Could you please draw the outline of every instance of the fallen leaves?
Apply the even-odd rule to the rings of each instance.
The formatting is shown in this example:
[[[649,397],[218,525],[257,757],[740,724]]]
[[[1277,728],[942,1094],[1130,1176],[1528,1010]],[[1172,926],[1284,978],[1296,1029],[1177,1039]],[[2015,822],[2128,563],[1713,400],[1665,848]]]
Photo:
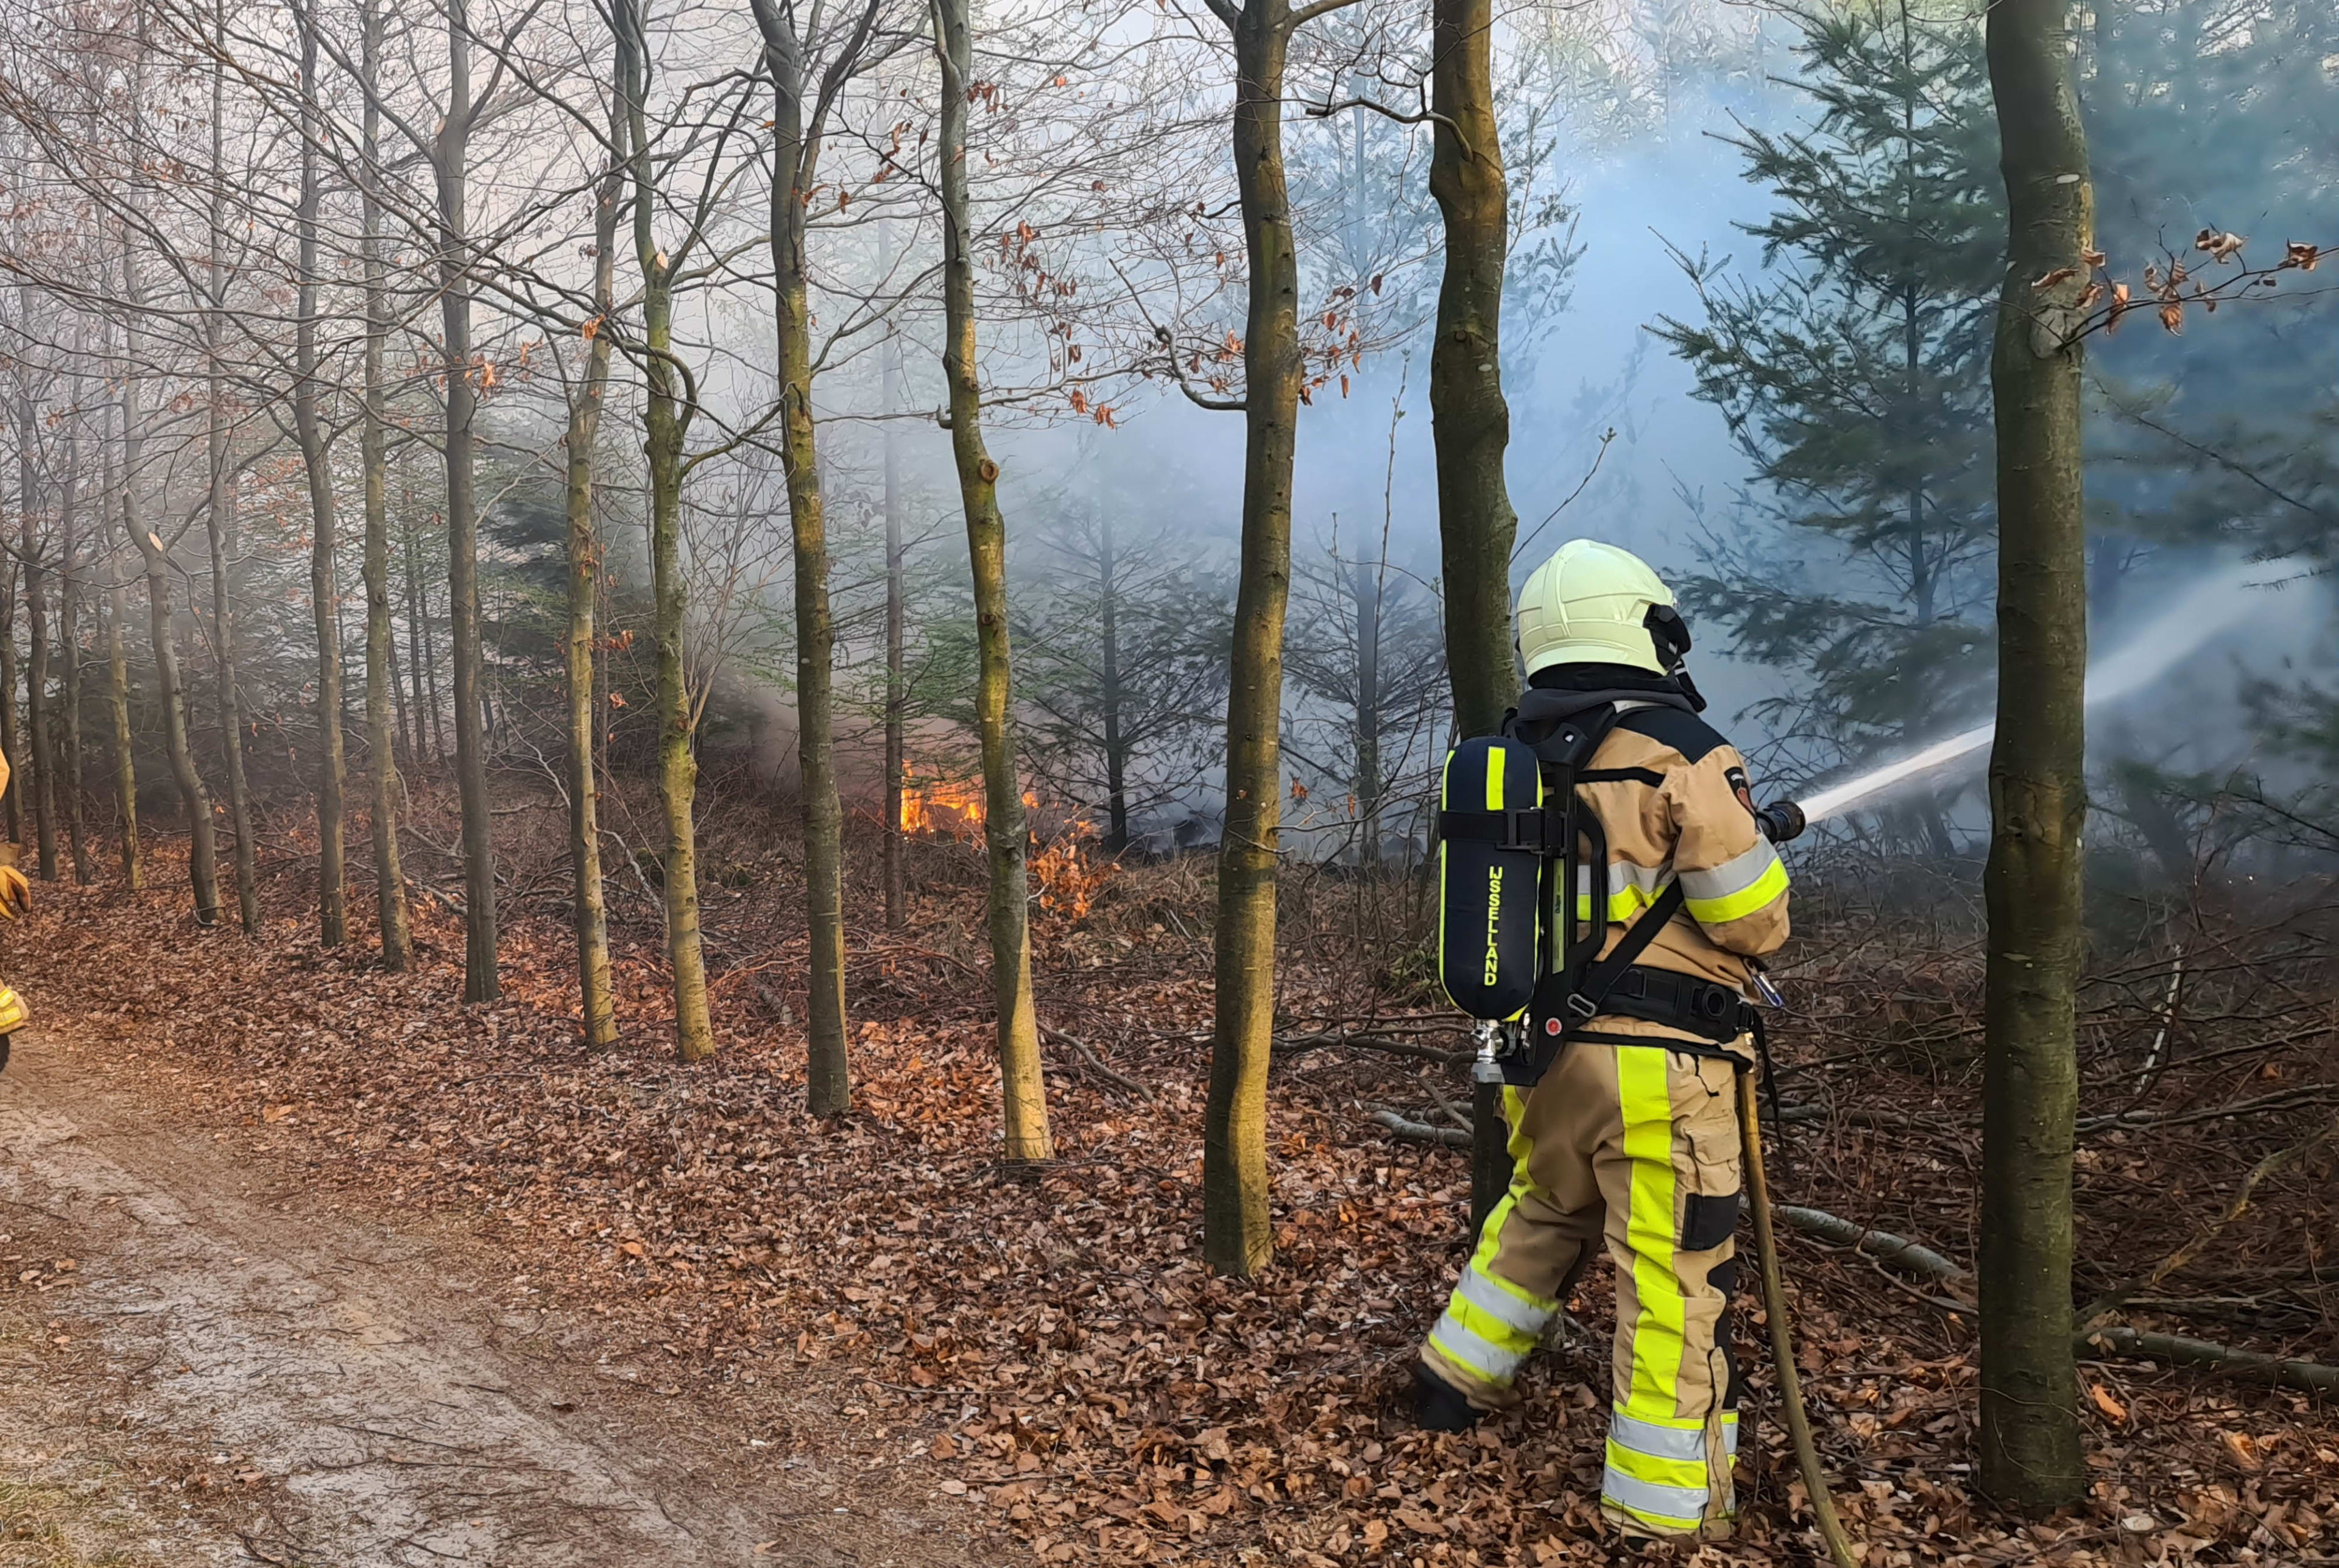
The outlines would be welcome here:
[[[1407,1360],[1459,1264],[1468,1170],[1457,1153],[1384,1140],[1357,1102],[1416,1094],[1417,1068],[1315,1054],[1278,1068],[1272,1094],[1278,1266],[1255,1282],[1214,1277],[1198,1260],[1208,950],[1161,935],[1164,903],[1199,913],[1206,892],[1128,868],[1100,887],[1090,919],[1037,916],[1041,1008],[1157,1098],[1140,1107],[1062,1055],[1049,1083],[1061,1159],[1035,1172],[1001,1163],[990,1025],[966,946],[977,873],[921,911],[909,940],[856,932],[852,965],[857,1114],[833,1123],[804,1117],[794,981],[802,954],[786,889],[713,908],[727,942],[789,1008],[778,1013],[725,971],[714,976],[722,1056],[688,1070],[664,1058],[651,929],[617,942],[629,1044],[592,1057],[575,1047],[565,941],[549,915],[509,921],[503,1004],[460,1008],[448,956],[402,978],[312,946],[303,910],[286,908],[262,943],[185,931],[168,892],[109,903],[62,894],[35,917],[34,960],[53,1016],[74,1014],[173,1101],[233,1107],[227,1119],[307,1162],[319,1184],[481,1221],[574,1302],[638,1321],[653,1372],[608,1375],[674,1395],[749,1377],[840,1394],[839,1441],[868,1427],[972,1528],[1015,1538],[1040,1563],[1600,1563],[1617,1547],[1597,1511],[1611,1306],[1603,1267],[1570,1305],[1576,1328],[1530,1366],[1520,1409],[1461,1437],[1413,1431],[1404,1408]],[[1977,1378],[1967,1331],[1880,1286],[1861,1261],[1793,1244],[1812,1410],[1831,1464],[1870,1484],[1849,1500],[1890,1562],[2070,1561],[2147,1506],[2185,1510],[2151,1549],[2227,1550],[2268,1526],[2285,1543],[2339,1514],[2330,1466],[2271,1464],[2240,1428],[2251,1398],[2334,1445],[2328,1422],[2273,1395],[2186,1394],[2183,1381],[2085,1386],[2107,1424],[2091,1508],[2041,1537],[2010,1535],[1966,1494]],[[1794,1182],[1831,1207],[1954,1242],[1971,1210],[1955,1117],[1931,1116],[1921,1137],[1860,1127],[1797,1129]],[[1976,982],[1974,974],[1912,952],[1803,987],[1810,1031],[1880,1032],[1842,1008],[1890,997],[1893,1030],[1936,1029]],[[1723,1562],[1791,1563],[1809,1554],[1781,1482],[1791,1471],[1750,1331],[1745,1528]],[[1293,1018],[1339,1017],[1373,1005],[1338,947],[1335,964],[1290,963],[1281,1000]],[[2126,1142],[2107,1141],[2082,1182],[2142,1184]],[[1930,1077],[1877,1067],[1861,1092],[1939,1093]],[[435,912],[419,921],[429,953],[459,954],[459,931]]]

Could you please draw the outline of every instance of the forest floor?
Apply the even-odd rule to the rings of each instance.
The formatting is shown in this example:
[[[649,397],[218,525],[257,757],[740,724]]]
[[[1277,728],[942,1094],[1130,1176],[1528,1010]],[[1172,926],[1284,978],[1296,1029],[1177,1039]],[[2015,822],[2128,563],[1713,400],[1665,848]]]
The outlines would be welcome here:
[[[707,855],[720,1056],[685,1070],[664,1045],[652,908],[617,909],[626,1044],[596,1057],[577,1049],[556,884],[513,899],[501,1003],[459,1006],[460,930],[427,905],[414,973],[316,946],[288,860],[262,939],[194,928],[166,856],[143,895],[44,884],[0,957],[37,1015],[0,1088],[0,1359],[11,1363],[0,1449],[1,1565],[204,1561],[334,1564],[1143,1563],[1462,1564],[1637,1562],[1596,1520],[1610,1287],[1595,1268],[1512,1414],[1461,1438],[1421,1435],[1404,1419],[1406,1364],[1466,1249],[1463,1151],[1393,1139],[1371,1109],[1436,1122],[1457,1041],[1396,973],[1359,973],[1377,893],[1325,882],[1292,896],[1271,1127],[1278,1260],[1256,1282],[1215,1277],[1199,1261],[1199,1126],[1207,1074],[1207,862],[1125,870],[1086,890],[1094,912],[1040,918],[1038,966],[1058,1159],[1036,1172],[1001,1160],[973,862],[923,880],[905,930],[856,932],[852,968],[855,1110],[830,1124],[804,1116],[800,919],[784,854]],[[2339,1563],[2339,1415],[2331,1401],[2127,1359],[2083,1365],[2092,1495],[2056,1520],[2011,1521],[1970,1496],[1976,1346],[1959,1287],[1920,1287],[1853,1253],[1789,1238],[1806,1387],[1844,1510],[1875,1564]],[[2082,1293],[2134,1286],[2188,1239],[2200,1244],[2120,1319],[2329,1362],[2339,1173],[2315,1137],[2339,1090],[2330,998],[2293,986],[2310,1028],[2252,1002],[2253,1053],[2207,981],[2142,1087],[2120,1095],[2081,1153]],[[1779,1194],[1972,1258],[1971,946],[1841,907],[1848,940],[1793,966],[1802,1017],[1781,1042],[1792,1129]],[[1752,1376],[1739,1536],[1650,1561],[1804,1564],[1814,1552],[1747,1311],[1739,1346]],[[2161,1001],[2165,962],[2139,960],[2090,991],[2090,1070],[2118,1038],[2118,1082],[2176,1006]],[[2217,1223],[2255,1163],[2303,1143],[2231,1221]]]

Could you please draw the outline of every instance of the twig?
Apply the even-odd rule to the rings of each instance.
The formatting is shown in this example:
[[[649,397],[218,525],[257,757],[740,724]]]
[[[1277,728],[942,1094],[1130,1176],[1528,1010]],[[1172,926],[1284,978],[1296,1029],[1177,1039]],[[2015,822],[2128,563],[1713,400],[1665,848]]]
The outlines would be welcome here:
[[[2309,1083],[2254,1099],[2201,1109],[2149,1115],[2129,1112],[2080,1119],[2076,1127],[2080,1133],[2113,1128],[2124,1129],[2175,1126],[2245,1115],[2260,1110],[2291,1109],[2329,1103],[2330,1086]]]
[[[1155,1099],[1154,1092],[1150,1087],[1107,1066],[1095,1050],[1079,1039],[1053,1027],[1042,1024],[1038,1027],[1041,1034],[1071,1048],[1081,1060],[1086,1069],[1105,1080],[1148,1100]]]
[[[2169,1040],[2174,1028],[2184,971],[2185,948],[2179,942],[2176,946],[2162,1011],[2162,1019],[2137,1080],[2137,1091],[2140,1095],[2150,1086],[2159,1069],[2163,1050]]]
[[[1470,1119],[1463,1112],[1438,1089],[1434,1080],[1426,1076],[1422,1082],[1442,1113],[1454,1122],[1456,1126],[1472,1134],[1475,1142],[1475,1129]]]
[[[2339,1134],[2339,1117],[2335,1117],[2316,1132],[2296,1145],[2265,1157],[2249,1171],[2233,1199],[2217,1218],[2166,1257],[2139,1283],[2107,1294],[2082,1312],[2079,1320],[2083,1326],[2125,1304],[2137,1295],[2153,1288],[2190,1263],[2204,1247],[2247,1209],[2255,1189],[2265,1179]]]
[[[1326,1033],[1276,1037],[1272,1049],[1274,1056],[1288,1058],[1316,1050],[1332,1048],[1356,1049],[1451,1065],[1471,1060],[1473,1053],[1467,1050],[1444,1050],[1415,1043],[1359,1035]]]

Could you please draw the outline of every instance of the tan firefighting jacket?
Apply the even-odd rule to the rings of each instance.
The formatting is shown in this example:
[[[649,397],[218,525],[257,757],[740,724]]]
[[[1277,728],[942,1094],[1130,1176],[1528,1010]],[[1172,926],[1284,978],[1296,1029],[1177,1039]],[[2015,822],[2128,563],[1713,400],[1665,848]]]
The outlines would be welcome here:
[[[1752,998],[1749,961],[1778,951],[1789,936],[1789,880],[1783,863],[1759,827],[1742,756],[1700,717],[1676,707],[1648,705],[1625,711],[1584,767],[1584,773],[1612,775],[1579,785],[1579,798],[1598,815],[1608,839],[1604,886],[1610,928],[1604,956],[1677,876],[1685,897],[1682,911],[1652,941],[1637,962],[1723,983]],[[1603,1016],[1595,1027],[1605,1033],[1692,1039],[1683,1031],[1644,1021]],[[1593,867],[1578,864],[1577,918],[1589,919],[1595,890]]]

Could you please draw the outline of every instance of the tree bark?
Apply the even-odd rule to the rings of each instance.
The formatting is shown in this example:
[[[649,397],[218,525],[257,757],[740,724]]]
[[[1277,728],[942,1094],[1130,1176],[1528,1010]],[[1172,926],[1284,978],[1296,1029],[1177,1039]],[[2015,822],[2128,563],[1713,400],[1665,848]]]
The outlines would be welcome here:
[[[341,947],[347,940],[345,811],[346,759],[342,723],[343,672],[338,616],[337,510],[328,440],[320,410],[320,359],[318,347],[319,229],[321,192],[316,147],[322,132],[317,93],[318,44],[312,11],[304,4],[295,13],[301,40],[301,145],[297,212],[299,277],[296,291],[294,425],[306,471],[311,516],[311,595],[317,663],[316,804],[319,837],[319,915],[321,943],[327,948]]]
[[[1446,641],[1458,731],[1465,736],[1495,734],[1518,692],[1510,617],[1510,559],[1517,524],[1503,472],[1510,418],[1501,382],[1499,323],[1507,246],[1507,191],[1491,84],[1492,0],[1434,0],[1432,99],[1436,114],[1428,184],[1444,217],[1445,262],[1429,372],[1444,574]]]
[[[2081,953],[2086,567],[2082,501],[2080,348],[2067,336],[2093,229],[2087,154],[2068,61],[2068,0],[2000,0],[1989,11],[1987,49],[2009,208],[2010,246],[1992,361],[1999,518],[1998,712],[1989,779],[1993,832],[1984,881],[1989,923],[1985,1011],[1984,1149],[1979,1277],[1981,1337],[1980,1478],[1984,1490],[2017,1509],[2048,1510],[2078,1501],[2085,1488],[2071,1336],[2071,1173],[2077,1090],[2074,998]],[[2036,281],[2063,267],[2077,270],[2069,282],[2041,291]]]
[[[1100,656],[1100,701],[1105,756],[1108,823],[1106,847],[1118,855],[1130,843],[1127,781],[1128,746],[1123,735],[1122,695],[1118,630],[1119,589],[1112,520],[1108,508],[1098,507]]]
[[[1276,877],[1280,806],[1279,728],[1284,625],[1288,594],[1291,496],[1298,407],[1304,372],[1298,327],[1298,276],[1282,146],[1281,104],[1292,15],[1286,0],[1248,0],[1232,23],[1237,78],[1231,143],[1249,271],[1245,359],[1246,447],[1239,587],[1231,646],[1225,822],[1218,864],[1214,1032],[1204,1139],[1204,1248],[1206,1262],[1223,1272],[1247,1277],[1267,1267],[1273,1257],[1266,1142],[1266,1105],[1275,994]]]
[[[56,843],[54,804],[54,764],[48,700],[49,656],[46,574],[37,521],[40,497],[36,477],[38,435],[32,390],[28,383],[21,388],[18,410],[21,529],[25,601],[28,616],[27,716],[32,768],[32,797],[37,875],[44,881],[56,881]]]
[[[1006,526],[997,500],[998,468],[982,443],[968,168],[968,89],[973,57],[970,0],[935,0],[942,87],[938,156],[943,227],[944,374],[948,391],[952,441],[967,530],[977,624],[979,668],[975,705],[985,784],[985,835],[989,876],[987,908],[1007,1157],[1012,1159],[1043,1160],[1052,1157],[1032,988],[1028,926],[1027,831],[1016,755],[1006,575]]]
[[[1380,631],[1383,594],[1383,565],[1359,563],[1352,568],[1351,585],[1356,611],[1357,669],[1355,774],[1360,837],[1358,858],[1362,866],[1377,866],[1380,861],[1379,818],[1381,792]]]
[[[104,614],[109,679],[109,707],[112,722],[117,807],[121,823],[121,859],[124,885],[132,892],[143,888],[143,867],[139,833],[133,730],[123,623],[127,612],[123,587],[118,580],[110,587]]]
[[[906,634],[906,586],[903,540],[904,498],[900,466],[900,434],[893,417],[901,411],[902,358],[898,333],[889,322],[881,349],[881,396],[885,420],[883,430],[883,478],[886,567],[884,754],[885,783],[881,853],[886,928],[899,931],[906,919],[905,849],[903,818],[906,759],[904,667]],[[883,272],[892,275],[891,227],[880,225]]]
[[[450,0],[448,7],[449,98],[433,153],[440,238],[439,263],[443,332],[445,498],[449,542],[450,638],[452,645],[454,730],[465,881],[466,956],[464,1001],[474,1004],[498,1000],[495,868],[481,685],[474,421],[477,399],[471,378],[471,290],[467,211],[468,141],[475,111],[471,97],[468,0]]]
[[[673,265],[652,232],[656,194],[644,109],[646,46],[639,5],[620,0],[614,7],[622,96],[627,123],[635,244],[642,280],[646,444],[650,495],[650,536],[659,731],[659,774],[666,845],[662,880],[667,952],[673,978],[677,1053],[686,1063],[715,1054],[696,879],[694,709],[684,661],[687,587],[679,557],[686,415],[678,405],[677,372],[672,347]]]
[[[66,420],[60,497],[61,563],[58,586],[58,642],[61,652],[63,714],[60,727],[60,788],[63,798],[63,819],[78,886],[90,886],[97,877],[94,858],[87,840],[84,792],[82,713],[83,687],[80,642],[80,558],[79,499],[80,409],[85,385],[78,374],[73,380],[74,413]]]
[[[603,553],[595,514],[595,449],[610,366],[617,210],[622,195],[622,163],[614,160],[596,195],[594,301],[596,329],[587,350],[584,379],[571,398],[566,438],[568,614],[565,649],[568,730],[573,922],[577,942],[583,1043],[589,1050],[606,1050],[617,1042],[597,815],[597,614]],[[624,146],[623,97],[613,93],[610,133],[613,145]]]
[[[257,893],[256,835],[243,750],[245,724],[238,669],[234,583],[236,483],[231,459],[223,342],[226,329],[228,190],[224,164],[225,113],[226,7],[223,2],[213,16],[214,63],[212,74],[211,135],[212,182],[208,216],[209,247],[204,342],[207,383],[205,533],[211,569],[217,711],[225,764],[240,926],[247,936],[259,934],[263,921]]]
[[[842,814],[834,769],[833,680],[834,630],[829,592],[829,551],[812,403],[811,328],[805,245],[806,207],[816,170],[818,143],[806,138],[804,51],[791,15],[774,0],[752,0],[775,91],[775,168],[769,214],[775,283],[781,458],[789,498],[794,547],[796,674],[809,944],[807,1105],[814,1116],[840,1115],[850,1105],[842,908]]]
[[[0,786],[0,814],[4,814],[8,841],[20,846],[23,842],[23,754],[19,715],[20,669],[15,643],[15,615],[20,570],[13,553],[5,563],[0,563],[0,760],[6,762],[7,778]]]
[[[160,536],[141,516],[139,491],[143,431],[138,396],[142,348],[135,324],[125,330],[124,362],[130,369],[123,380],[122,398],[123,425],[122,521],[143,560],[149,600],[149,621],[167,758],[190,830],[189,875],[197,923],[214,924],[218,911],[214,838],[211,806],[192,754],[180,663],[171,620],[170,563]],[[143,303],[134,257],[123,256],[125,295],[134,311]]]
[[[361,8],[361,67],[366,76],[361,127],[360,256],[365,300],[365,335],[360,439],[364,517],[362,573],[366,599],[366,714],[369,790],[379,937],[383,968],[402,972],[411,962],[411,937],[397,823],[399,786],[392,713],[396,657],[390,582],[384,364],[392,318],[380,233],[380,213],[373,182],[379,164],[379,110],[376,84],[384,25],[380,5],[369,0]]]
[[[442,764],[447,754],[438,687],[436,654],[430,633],[429,595],[423,577],[419,529],[410,526],[406,535],[406,546],[410,663],[416,703],[428,711],[430,759]],[[414,744],[419,759],[424,740],[423,717],[419,711],[415,717]]]

